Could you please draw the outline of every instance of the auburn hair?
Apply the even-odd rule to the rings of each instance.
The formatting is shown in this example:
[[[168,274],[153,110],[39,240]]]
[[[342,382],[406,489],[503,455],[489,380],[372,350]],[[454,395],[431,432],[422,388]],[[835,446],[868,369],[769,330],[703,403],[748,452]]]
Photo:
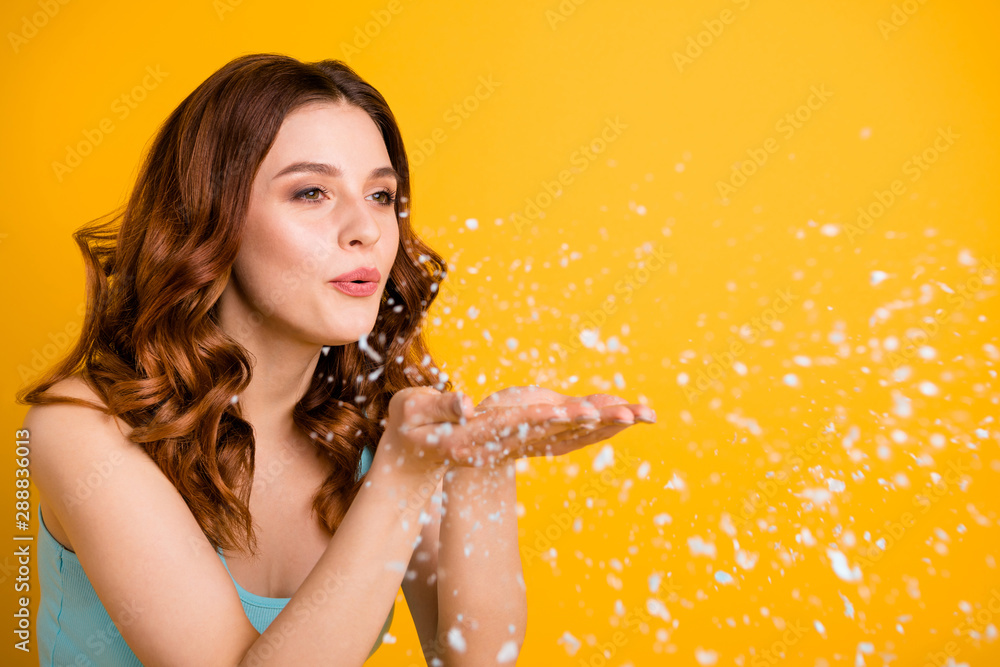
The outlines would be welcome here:
[[[233,59],[197,87],[165,120],[148,150],[127,201],[111,213],[91,221],[72,234],[83,255],[86,269],[87,308],[79,339],[64,359],[16,395],[21,404],[73,403],[94,407],[132,426],[128,438],[143,448],[179,491],[214,548],[257,550],[249,506],[255,447],[252,426],[242,418],[238,396],[252,380],[249,352],[219,327],[214,306],[227,283],[240,244],[252,183],[287,114],[308,103],[322,101],[351,104],[365,111],[380,130],[393,168],[399,175],[395,211],[399,226],[399,245],[372,333],[356,342],[322,349],[309,388],[293,410],[294,425],[331,461],[333,470],[313,499],[313,507],[331,534],[336,530],[364,481],[355,478],[365,446],[376,451],[393,393],[410,386],[433,386],[442,392],[454,390],[446,374],[435,368],[420,330],[446,272],[446,262],[414,233],[411,226],[408,160],[399,128],[383,96],[340,60],[305,63],[281,54],[249,54]],[[104,400],[104,405],[47,392],[56,382],[77,374]]]

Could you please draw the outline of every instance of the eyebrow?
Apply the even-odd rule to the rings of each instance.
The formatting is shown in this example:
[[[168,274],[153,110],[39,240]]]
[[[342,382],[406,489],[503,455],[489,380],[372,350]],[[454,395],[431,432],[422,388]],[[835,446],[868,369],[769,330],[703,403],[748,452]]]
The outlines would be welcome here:
[[[325,163],[303,161],[290,164],[277,173],[272,180],[273,180],[285,175],[300,173],[316,173],[331,177],[340,177],[344,174],[339,167]],[[393,178],[398,184],[403,180],[392,166],[374,168],[369,174],[369,179],[375,179],[385,177]]]

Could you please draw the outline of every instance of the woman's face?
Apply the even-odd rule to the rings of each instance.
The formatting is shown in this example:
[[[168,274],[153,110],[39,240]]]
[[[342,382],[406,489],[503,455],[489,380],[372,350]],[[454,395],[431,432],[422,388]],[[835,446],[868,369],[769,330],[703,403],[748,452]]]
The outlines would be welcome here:
[[[312,345],[340,345],[353,342],[373,330],[384,288],[397,253],[399,234],[394,205],[397,180],[380,132],[366,112],[354,105],[312,102],[287,115],[254,180],[243,238],[229,281],[219,301],[220,322],[225,330],[242,328],[252,337],[289,336]],[[380,275],[370,295],[352,296],[337,288],[331,280],[358,268],[375,268]]]

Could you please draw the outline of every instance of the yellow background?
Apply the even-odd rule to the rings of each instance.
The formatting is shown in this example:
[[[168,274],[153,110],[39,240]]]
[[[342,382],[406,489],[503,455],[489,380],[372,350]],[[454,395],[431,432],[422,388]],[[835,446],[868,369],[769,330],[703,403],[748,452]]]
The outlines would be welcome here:
[[[959,664],[1000,665],[998,492],[997,287],[998,230],[1000,11],[994,1],[628,2],[590,0],[504,3],[191,1],[160,3],[70,0],[47,18],[36,0],[8,0],[1,11],[2,140],[0,250],[4,273],[3,392],[10,398],[36,360],[51,363],[81,319],[85,277],[71,232],[125,198],[143,150],[169,112],[210,73],[240,53],[282,52],[304,60],[343,58],[384,94],[397,116],[413,161],[413,224],[453,265],[429,335],[433,352],[459,386],[479,398],[506,385],[537,383],[576,395],[607,391],[654,407],[659,423],[633,427],[612,439],[616,466],[594,470],[600,444],[552,461],[533,459],[519,466],[520,527],[531,619],[520,665],[921,665],[949,647]],[[391,634],[369,665],[421,665],[414,628],[401,593]],[[24,409],[4,402],[8,454],[0,457],[0,484],[13,522],[13,438]],[[3,655],[12,655],[13,557],[0,546]],[[54,165],[105,121],[114,125],[74,169],[57,174]],[[859,206],[877,211],[878,196],[890,204],[865,229],[857,225]],[[745,502],[765,499],[743,528],[734,528]],[[122,94],[144,98],[123,118]],[[582,644],[572,658],[563,637],[567,631]],[[829,548],[847,557],[841,579]],[[800,449],[833,425],[816,450]],[[719,182],[740,183],[724,202]],[[913,157],[926,153],[927,169],[914,171]],[[948,477],[949,463],[968,471]]]

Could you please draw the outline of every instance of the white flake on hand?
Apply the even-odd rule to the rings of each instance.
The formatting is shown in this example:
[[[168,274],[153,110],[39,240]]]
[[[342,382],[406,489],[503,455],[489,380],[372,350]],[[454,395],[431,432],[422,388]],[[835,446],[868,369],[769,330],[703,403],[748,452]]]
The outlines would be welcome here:
[[[457,627],[452,627],[447,634],[447,638],[449,645],[459,653],[464,653],[467,647],[466,642],[462,634],[461,629]]]
[[[502,664],[514,661],[518,656],[518,647],[516,642],[512,640],[507,640],[501,647],[496,657],[498,663]]]

